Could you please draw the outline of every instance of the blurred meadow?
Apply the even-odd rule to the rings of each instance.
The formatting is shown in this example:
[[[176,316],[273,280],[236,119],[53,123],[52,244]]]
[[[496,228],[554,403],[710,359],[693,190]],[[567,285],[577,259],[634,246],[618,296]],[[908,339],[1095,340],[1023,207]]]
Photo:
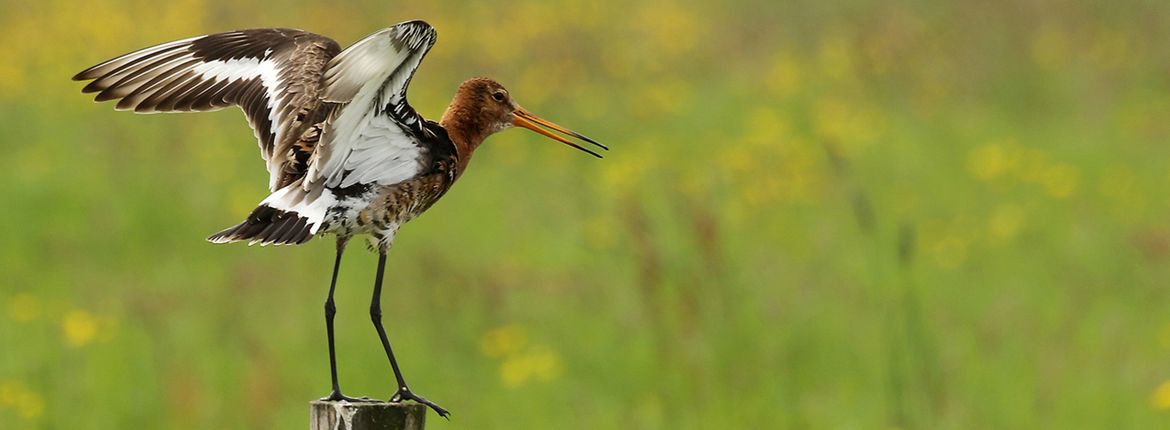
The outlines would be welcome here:
[[[694,5],[664,1],[352,2],[113,1],[0,1],[0,153],[0,426],[8,429],[174,429],[305,428],[308,402],[329,392],[323,309],[333,255],[332,238],[276,248],[208,244],[204,237],[239,221],[267,194],[267,179],[253,136],[238,109],[187,115],[131,115],[91,101],[69,77],[87,66],[138,48],[200,34],[250,27],[296,27],[330,36],[344,46],[400,20],[424,19],[436,27],[440,38],[414,78],[409,97],[421,114],[437,120],[461,80],[481,75],[497,78],[530,110],[611,145],[606,160],[595,160],[529,132],[509,131],[490,138],[462,179],[429,213],[403,228],[390,255],[384,303],[387,327],[411,388],[454,411],[450,423],[430,414],[430,428],[836,429],[1165,428],[1170,424],[1170,71],[1170,3],[1162,1],[736,1]],[[346,394],[389,397],[393,378],[367,314],[376,256],[354,245],[343,263],[337,297],[339,372]]]

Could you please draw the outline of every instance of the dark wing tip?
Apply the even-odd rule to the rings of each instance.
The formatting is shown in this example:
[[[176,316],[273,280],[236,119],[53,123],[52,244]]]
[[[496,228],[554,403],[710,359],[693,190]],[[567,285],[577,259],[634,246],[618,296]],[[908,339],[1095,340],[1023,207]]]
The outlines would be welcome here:
[[[402,42],[406,43],[410,49],[415,50],[419,49],[426,45],[428,50],[430,45],[433,45],[437,37],[437,31],[428,23],[422,20],[413,20],[396,24],[392,28],[396,30],[395,37]]]
[[[414,31],[419,31],[423,32],[428,33],[432,36],[434,35],[435,31],[434,27],[427,22],[423,20],[412,20],[403,22],[394,25],[394,27],[399,28],[409,28]]]
[[[76,81],[87,81],[96,79],[101,77],[101,73],[97,73],[97,69],[102,65],[97,65],[88,68],[79,72],[71,77],[71,80]]]
[[[426,28],[433,27],[429,23],[424,20],[416,19],[417,20],[412,20],[401,22],[396,26],[408,25],[420,26]]]

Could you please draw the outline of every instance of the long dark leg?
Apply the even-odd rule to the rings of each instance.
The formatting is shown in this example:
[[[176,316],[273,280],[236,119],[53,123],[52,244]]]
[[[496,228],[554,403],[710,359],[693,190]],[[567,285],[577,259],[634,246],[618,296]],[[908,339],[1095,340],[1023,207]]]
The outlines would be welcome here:
[[[322,399],[328,401],[337,401],[341,400],[356,401],[367,401],[367,398],[353,398],[342,395],[339,386],[335,352],[334,319],[336,312],[335,304],[333,299],[339,272],[339,268],[344,250],[348,241],[349,237],[338,237],[337,242],[336,257],[328,297],[325,303],[325,314],[332,383],[332,391],[330,395]]]
[[[373,295],[370,310],[371,319],[379,335],[382,344],[389,360],[397,381],[397,392],[391,397],[390,402],[400,402],[404,400],[412,400],[428,406],[441,416],[447,419],[449,412],[438,405],[410,391],[403,377],[395,358],[385,330],[382,324],[382,315],[380,305],[380,296],[386,260],[386,250],[380,250],[379,258]]]

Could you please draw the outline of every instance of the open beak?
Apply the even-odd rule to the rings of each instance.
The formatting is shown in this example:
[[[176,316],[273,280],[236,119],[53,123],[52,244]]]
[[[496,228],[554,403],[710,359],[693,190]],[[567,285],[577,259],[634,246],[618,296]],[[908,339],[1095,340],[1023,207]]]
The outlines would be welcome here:
[[[609,148],[587,137],[551,122],[535,116],[522,109],[517,109],[513,114],[514,118],[512,122],[513,125],[529,129],[540,134],[588,153],[598,158],[603,158],[598,153],[574,143],[539,126],[546,127],[566,135],[577,138],[608,151]]]

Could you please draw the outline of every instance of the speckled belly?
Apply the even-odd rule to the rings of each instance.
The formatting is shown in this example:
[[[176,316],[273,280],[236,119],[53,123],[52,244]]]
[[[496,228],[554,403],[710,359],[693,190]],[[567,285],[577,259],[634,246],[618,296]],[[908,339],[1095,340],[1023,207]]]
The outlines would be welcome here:
[[[349,193],[340,199],[329,211],[326,225],[320,231],[346,237],[361,234],[370,234],[370,247],[388,250],[399,227],[425,212],[445,191],[447,187],[443,180],[445,175],[429,175],[388,186],[371,186],[367,189]]]

